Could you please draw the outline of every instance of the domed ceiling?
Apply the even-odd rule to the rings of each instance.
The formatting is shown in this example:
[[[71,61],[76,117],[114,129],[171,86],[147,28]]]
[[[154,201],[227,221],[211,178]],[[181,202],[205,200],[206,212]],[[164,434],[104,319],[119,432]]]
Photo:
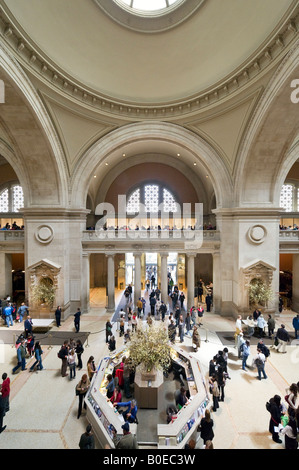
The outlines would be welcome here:
[[[26,41],[58,70],[62,71],[74,80],[104,97],[134,104],[160,104],[183,101],[218,84],[222,80],[243,67],[263,47],[273,38],[294,6],[294,0],[206,0],[191,14],[177,25],[163,31],[149,32],[135,31],[116,22],[99,7],[100,0],[1,0],[1,7],[8,12],[23,33]]]

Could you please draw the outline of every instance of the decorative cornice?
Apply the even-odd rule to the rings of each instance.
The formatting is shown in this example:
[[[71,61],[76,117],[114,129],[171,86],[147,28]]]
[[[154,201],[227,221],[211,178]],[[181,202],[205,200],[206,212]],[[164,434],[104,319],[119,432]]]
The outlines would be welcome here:
[[[45,55],[32,41],[13,17],[1,1],[0,14],[0,34],[2,39],[21,63],[29,71],[56,91],[66,96],[73,101],[108,115],[113,115],[128,120],[150,120],[155,119],[162,120],[176,118],[197,112],[219,103],[235,93],[239,92],[267,72],[269,68],[281,60],[298,36],[299,10],[298,2],[293,2],[288,15],[275,30],[271,38],[265,43],[244,63],[236,70],[219,82],[195,96],[172,102],[152,104],[137,104],[114,99],[98,93],[79,82],[62,70]]]

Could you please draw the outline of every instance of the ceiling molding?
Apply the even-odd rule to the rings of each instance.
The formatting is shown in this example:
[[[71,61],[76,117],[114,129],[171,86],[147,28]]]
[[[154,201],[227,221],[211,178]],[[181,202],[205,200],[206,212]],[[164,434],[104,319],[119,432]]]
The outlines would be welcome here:
[[[126,120],[158,120],[173,119],[205,110],[211,106],[217,105],[231,96],[244,90],[280,61],[292,46],[298,36],[299,18],[299,6],[297,1],[293,3],[287,14],[274,31],[271,37],[244,63],[237,69],[222,80],[195,96],[167,103],[139,104],[114,99],[108,96],[102,95],[76,80],[60,68],[43,53],[24,31],[4,4],[1,1],[0,18],[0,35],[2,39],[22,65],[39,79],[57,92],[80,104],[93,110],[120,117]]]
[[[94,0],[95,2],[109,18],[121,25],[132,30],[142,33],[152,34],[163,31],[166,31],[175,27],[187,19],[197,10],[203,5],[206,0],[182,0],[178,3],[161,10],[148,12],[137,10],[117,1],[109,0]]]

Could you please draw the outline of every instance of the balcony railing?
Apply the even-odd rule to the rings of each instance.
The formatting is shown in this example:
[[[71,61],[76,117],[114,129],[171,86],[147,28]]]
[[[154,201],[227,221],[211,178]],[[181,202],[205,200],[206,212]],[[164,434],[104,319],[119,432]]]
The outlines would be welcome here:
[[[6,241],[16,242],[23,241],[24,239],[24,231],[22,230],[0,230],[0,242]]]
[[[143,240],[175,240],[190,241],[198,239],[202,237],[203,241],[220,241],[220,232],[215,230],[191,230],[187,229],[183,230],[121,230],[103,230],[99,231],[91,230],[87,230],[83,231],[83,241],[92,241],[96,242],[108,240],[134,241]]]

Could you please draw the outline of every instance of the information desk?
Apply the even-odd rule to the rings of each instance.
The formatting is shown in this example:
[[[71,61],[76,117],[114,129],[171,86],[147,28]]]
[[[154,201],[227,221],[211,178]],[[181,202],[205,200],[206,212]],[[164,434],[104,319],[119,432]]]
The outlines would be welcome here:
[[[185,444],[189,441],[205,413],[210,401],[206,384],[201,368],[200,362],[191,354],[189,354],[181,348],[175,345],[171,345],[171,356],[173,360],[185,369],[186,377],[190,395],[190,402],[180,410],[173,421],[168,424],[158,424],[158,448],[162,449],[171,448],[175,449],[184,448]]]
[[[171,348],[171,358],[185,370],[190,396],[190,402],[180,410],[173,421],[168,424],[158,424],[157,428],[158,440],[157,444],[159,448],[172,448],[176,449],[183,448],[195,431],[209,403],[209,397],[203,374],[202,373],[200,363],[192,354],[189,354],[179,347],[174,344]],[[110,427],[111,423],[117,431],[118,438],[123,435],[123,431],[121,427],[124,422],[122,414],[117,412],[111,403],[107,401],[106,393],[107,375],[113,373],[113,369],[121,362],[123,356],[129,357],[129,346],[117,351],[114,355],[107,356],[102,359],[93,378],[88,392],[85,398],[85,402],[87,407],[87,419],[92,424],[94,433],[103,447],[107,444],[114,449],[113,434]],[[137,425],[134,423],[130,425],[130,431],[136,435],[137,429]]]
[[[120,437],[124,434],[121,426],[125,423],[122,414],[118,413],[115,407],[107,400],[106,393],[107,375],[112,373],[115,366],[120,363],[127,350],[127,347],[110,356],[105,357],[102,359],[92,380],[89,390],[86,395],[85,400],[87,408],[87,419],[92,424],[93,430],[103,448],[107,443],[111,448],[115,448],[113,441],[113,434],[109,426],[112,424],[117,432],[117,436]],[[136,435],[137,425],[133,423],[134,424],[130,424],[130,432]]]

